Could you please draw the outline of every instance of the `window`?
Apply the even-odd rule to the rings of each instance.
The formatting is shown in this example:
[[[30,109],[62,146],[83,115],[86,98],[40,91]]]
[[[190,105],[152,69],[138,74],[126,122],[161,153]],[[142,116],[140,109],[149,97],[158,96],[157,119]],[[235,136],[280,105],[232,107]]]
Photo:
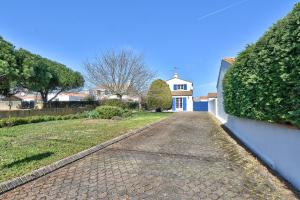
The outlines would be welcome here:
[[[186,84],[177,84],[175,88],[177,88],[173,90],[186,90],[187,87]]]
[[[181,85],[177,85],[177,89],[180,90],[184,90],[184,85],[180,84]]]
[[[182,108],[183,106],[182,105],[183,103],[182,98],[176,98],[176,108]]]

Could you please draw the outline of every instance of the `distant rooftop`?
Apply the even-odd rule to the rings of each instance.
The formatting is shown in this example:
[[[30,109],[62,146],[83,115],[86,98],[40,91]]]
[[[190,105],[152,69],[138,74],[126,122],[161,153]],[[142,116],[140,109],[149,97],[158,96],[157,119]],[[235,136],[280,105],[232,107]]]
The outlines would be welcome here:
[[[217,93],[215,92],[211,92],[209,93],[208,93],[207,97],[210,98],[217,98]]]

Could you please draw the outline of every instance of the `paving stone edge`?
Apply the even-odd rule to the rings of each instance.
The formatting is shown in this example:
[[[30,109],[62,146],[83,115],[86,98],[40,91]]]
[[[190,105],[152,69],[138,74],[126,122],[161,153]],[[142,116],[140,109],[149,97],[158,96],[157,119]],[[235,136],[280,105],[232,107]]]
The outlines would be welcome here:
[[[97,145],[65,158],[48,165],[40,168],[22,176],[0,183],[0,195],[6,192],[24,184],[39,178],[46,175],[67,165],[85,157],[89,155],[107,147],[111,145],[127,138],[143,131],[168,119],[169,117],[166,118],[152,123],[151,123],[139,129],[131,131],[128,132],[112,139]]]

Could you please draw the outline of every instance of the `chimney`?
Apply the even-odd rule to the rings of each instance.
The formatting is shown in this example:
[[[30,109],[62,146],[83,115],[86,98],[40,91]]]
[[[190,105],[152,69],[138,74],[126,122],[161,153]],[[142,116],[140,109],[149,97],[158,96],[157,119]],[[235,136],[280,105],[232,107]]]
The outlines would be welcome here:
[[[173,78],[178,78],[178,74],[176,73],[175,72]]]

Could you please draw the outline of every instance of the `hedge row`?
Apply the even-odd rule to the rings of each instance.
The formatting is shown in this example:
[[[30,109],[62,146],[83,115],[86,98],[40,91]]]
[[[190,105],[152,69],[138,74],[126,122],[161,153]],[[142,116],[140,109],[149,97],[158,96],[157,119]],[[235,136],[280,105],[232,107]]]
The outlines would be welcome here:
[[[58,116],[36,116],[19,118],[15,117],[1,119],[0,122],[0,128],[7,127],[8,127],[25,124],[36,123],[49,121],[66,120],[71,119],[75,119],[84,118],[85,116],[81,114],[68,114],[70,115]]]
[[[300,127],[300,3],[297,3],[294,8],[287,16],[280,20],[275,24],[254,44],[250,45],[238,55],[236,61],[229,69],[225,75],[224,82],[224,102],[226,112],[234,116],[280,123],[288,123]]]
[[[140,108],[139,107],[139,106],[138,102],[130,101],[124,101],[117,99],[107,99],[105,100],[101,100],[100,103],[102,105],[109,106],[113,106],[120,107],[124,109],[132,109],[132,110]]]
[[[36,123],[49,121],[66,120],[71,119],[90,118],[94,119],[98,118],[107,119],[114,119],[114,117],[122,118],[126,117],[130,117],[133,113],[129,110],[120,108],[121,107],[107,106],[100,106],[95,109],[91,111],[86,111],[82,113],[65,115],[61,116],[50,116],[46,115],[42,116],[37,116],[18,118],[17,117],[5,118],[0,120],[0,128],[13,126],[25,124]]]

